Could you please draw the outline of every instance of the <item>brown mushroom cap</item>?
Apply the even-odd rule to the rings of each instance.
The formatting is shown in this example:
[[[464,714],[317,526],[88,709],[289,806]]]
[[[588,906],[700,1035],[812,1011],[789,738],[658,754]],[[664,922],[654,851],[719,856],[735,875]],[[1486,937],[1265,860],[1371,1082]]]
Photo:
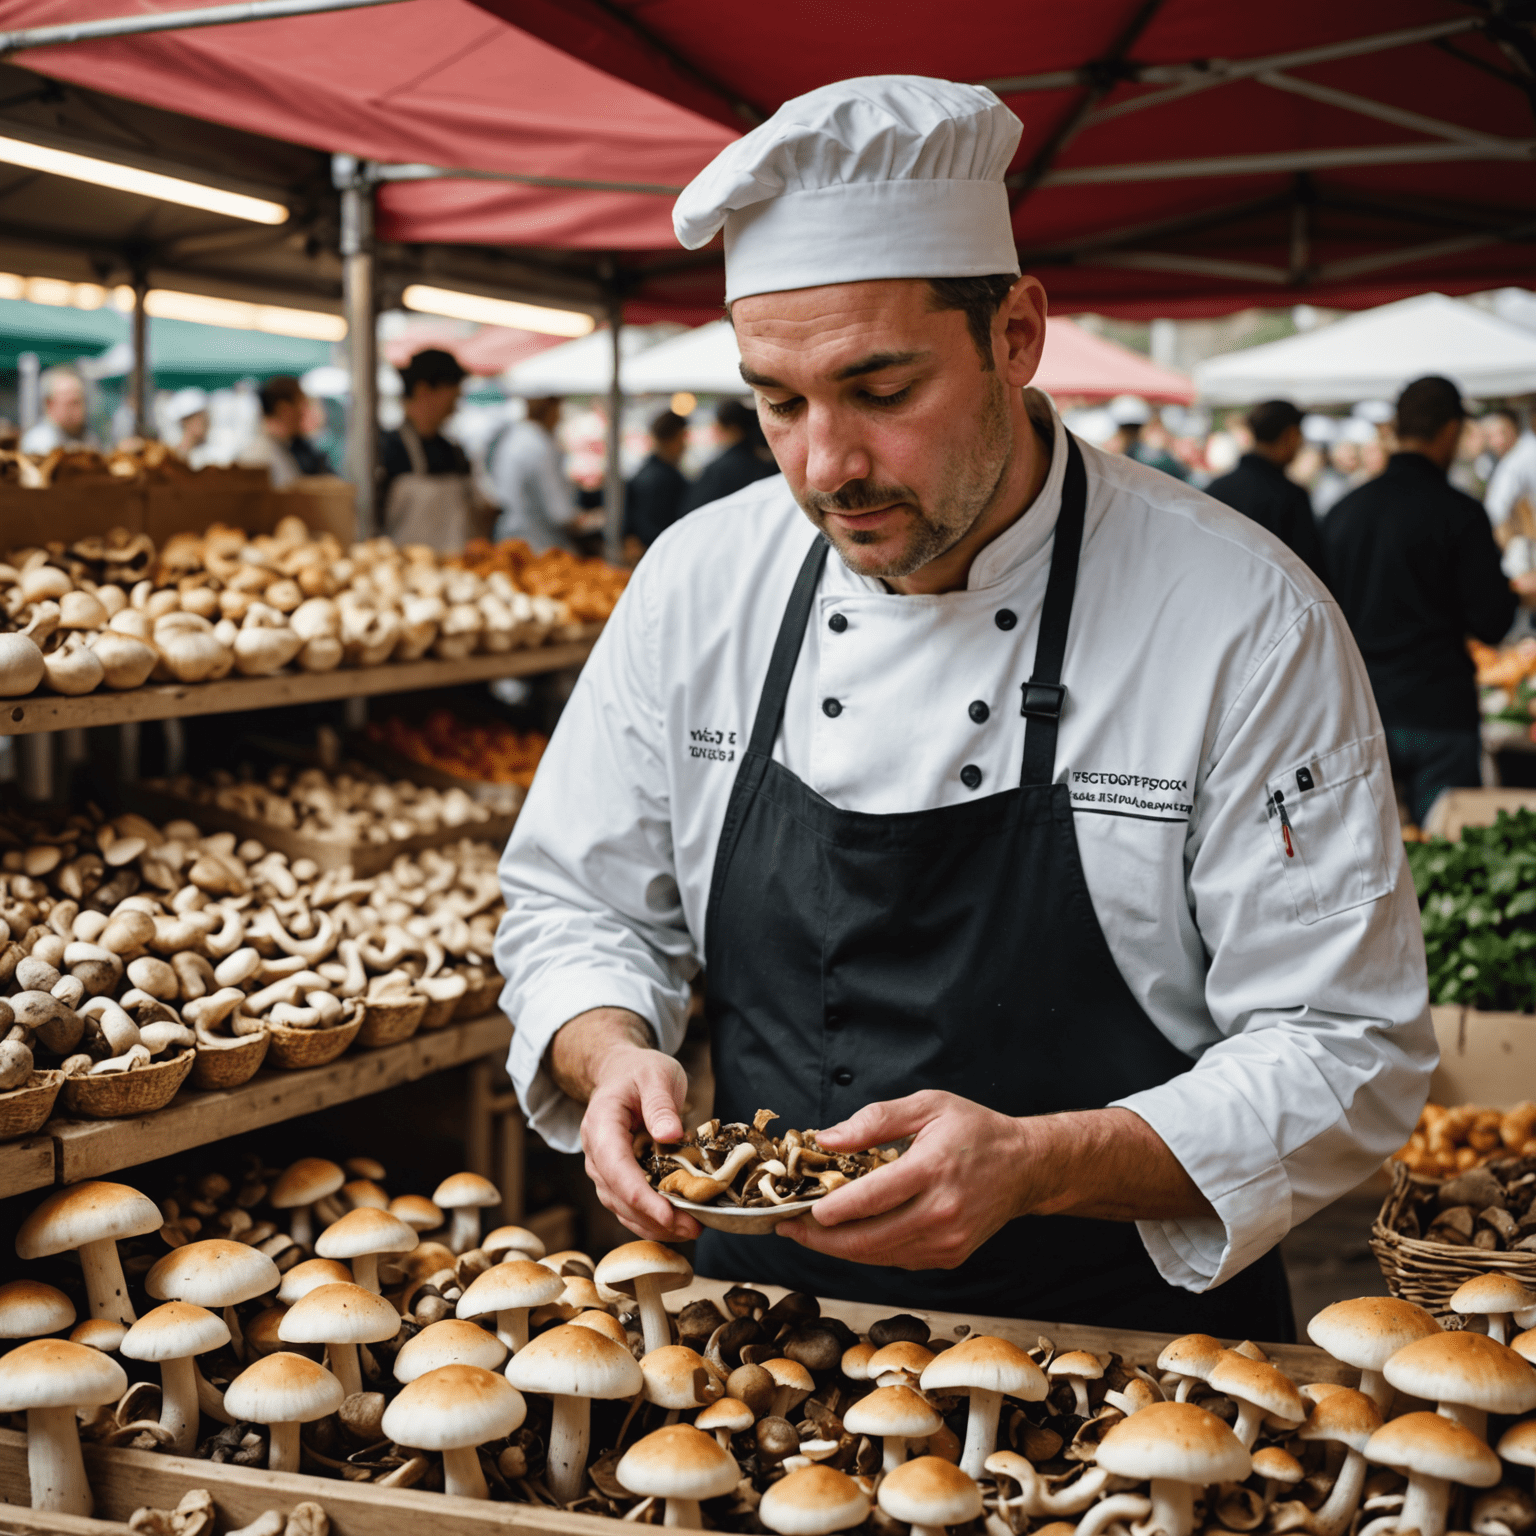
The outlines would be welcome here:
[[[128,1330],[128,1325],[115,1318],[86,1318],[77,1323],[68,1336],[70,1341],[109,1354],[118,1350]]]
[[[500,1204],[501,1194],[489,1180],[470,1172],[458,1172],[443,1180],[434,1192],[432,1202],[446,1211],[466,1207],[484,1207]]]
[[[1114,1475],[1144,1480],[1167,1478],[1200,1486],[1245,1479],[1251,1471],[1251,1455],[1223,1421],[1207,1411],[1189,1403],[1163,1402],[1151,1404],[1114,1425],[1102,1438],[1095,1458],[1098,1465]]]
[[[1051,1359],[1047,1368],[1047,1376],[1095,1380],[1101,1379],[1104,1373],[1102,1362],[1094,1355],[1085,1351],[1076,1350],[1062,1352]]]
[[[1460,1285],[1450,1298],[1451,1309],[1460,1314],[1506,1314],[1536,1305],[1536,1296],[1513,1276],[1498,1271],[1472,1276]]]
[[[935,1359],[934,1353],[924,1346],[908,1340],[897,1340],[878,1349],[868,1362],[869,1379],[876,1380],[887,1373],[902,1372],[915,1378],[920,1377],[924,1371]]]
[[[351,1271],[343,1264],[336,1260],[320,1258],[301,1261],[283,1274],[277,1293],[278,1300],[289,1307],[318,1286],[336,1283],[354,1283]]]
[[[1502,1415],[1517,1415],[1536,1407],[1536,1371],[1518,1353],[1482,1334],[1463,1331],[1437,1333],[1401,1348],[1382,1368],[1387,1382],[1398,1390],[1428,1401],[1443,1401]]]
[[[348,1212],[324,1230],[315,1243],[315,1252],[322,1257],[343,1260],[373,1254],[407,1252],[418,1244],[416,1230],[386,1211],[364,1206]]]
[[[1218,1340],[1206,1334],[1189,1334],[1171,1341],[1160,1353],[1156,1363],[1159,1370],[1184,1376],[1192,1376],[1204,1380],[1225,1350]]]
[[[405,1386],[384,1410],[383,1432],[398,1443],[415,1448],[438,1451],[478,1445],[510,1435],[522,1425],[527,1409],[521,1393],[493,1371],[466,1364],[448,1364],[423,1374]]]
[[[955,1465],[939,1457],[928,1455],[905,1462],[884,1475],[878,1489],[878,1502],[881,1509],[893,1519],[915,1525],[940,1526],[965,1524],[982,1514],[982,1498],[979,1485]]]
[[[167,1254],[152,1267],[144,1282],[148,1294],[158,1299],[186,1301],[202,1307],[218,1308],[237,1304],[277,1289],[281,1278],[274,1261],[258,1249],[228,1239],[209,1239],[190,1243]]]
[[[0,1356],[0,1412],[19,1412],[35,1408],[95,1406],[117,1400],[128,1388],[127,1376],[120,1364],[111,1357],[86,1346],[59,1339],[33,1339]]]
[[[1372,1436],[1364,1451],[1367,1460],[1409,1473],[1452,1481],[1472,1487],[1488,1487],[1498,1483],[1501,1471],[1498,1456],[1481,1440],[1460,1424],[1433,1412],[1413,1412],[1389,1421]]]
[[[637,1495],[698,1501],[732,1492],[741,1476],[735,1460],[711,1437],[689,1424],[675,1424],[656,1431],[634,1443],[618,1462],[614,1475],[623,1487]]]
[[[472,1318],[500,1311],[539,1307],[559,1299],[567,1288],[567,1282],[543,1266],[527,1259],[516,1259],[494,1265],[477,1276],[464,1291],[458,1301],[456,1311],[459,1318]]]
[[[694,1421],[696,1427],[703,1431],[711,1432],[722,1429],[732,1434],[742,1433],[753,1426],[755,1419],[753,1412],[745,1403],[731,1397],[722,1397],[700,1411]]]
[[[303,1158],[288,1167],[279,1177],[268,1193],[268,1204],[275,1210],[309,1205],[340,1189],[346,1178],[345,1172],[333,1162],[317,1158]]]
[[[535,1337],[509,1361],[505,1373],[509,1381],[523,1391],[593,1398],[632,1397],[643,1389],[644,1379],[639,1366],[629,1351],[590,1328],[581,1328],[563,1324]]]
[[[1315,1401],[1312,1410],[1296,1433],[1304,1441],[1329,1441],[1341,1443],[1357,1451],[1363,1451],[1366,1443],[1383,1422],[1375,1403],[1365,1394],[1353,1389],[1340,1387]]]
[[[1024,1350],[1006,1340],[986,1335],[974,1335],[933,1357],[921,1374],[921,1386],[924,1391],[947,1392],[965,1390],[998,1391],[1025,1401],[1043,1401],[1049,1389],[1048,1381],[1036,1363]],[[847,1369],[845,1353],[844,1374]]]
[[[398,1382],[409,1383],[430,1372],[449,1364],[467,1364],[490,1370],[498,1370],[508,1355],[507,1346],[494,1334],[473,1323],[454,1318],[444,1318],[426,1327],[405,1342],[396,1355],[394,1373]]]
[[[589,1328],[627,1349],[627,1336],[623,1327],[610,1313],[594,1309],[585,1311],[570,1319],[570,1326]]]
[[[877,1389],[849,1406],[843,1417],[845,1429],[852,1434],[914,1438],[926,1437],[937,1432],[943,1421],[937,1411],[921,1396],[910,1388],[898,1385]]]
[[[644,1392],[646,1401],[665,1409],[691,1410],[719,1395],[720,1389],[701,1356],[687,1345],[670,1345],[648,1352],[639,1362],[645,1383]]]
[[[1380,1371],[1392,1355],[1418,1340],[1443,1331],[1430,1313],[1413,1303],[1390,1297],[1364,1297],[1336,1302],[1316,1314],[1306,1326],[1310,1339],[1339,1361],[1362,1370]]]
[[[231,1382],[224,1396],[226,1410],[237,1419],[266,1424],[310,1422],[337,1412],[346,1396],[338,1379],[315,1362],[293,1352],[279,1351],[257,1360]]]
[[[798,1362],[786,1357],[779,1357],[760,1362],[762,1367],[772,1378],[776,1387],[787,1387],[799,1392],[809,1393],[815,1390],[815,1380],[807,1368]]]
[[[1206,1379],[1212,1390],[1252,1403],[1266,1413],[1288,1423],[1299,1423],[1307,1417],[1307,1404],[1288,1377],[1269,1363],[1252,1360],[1233,1351],[1225,1351]]]
[[[149,1311],[129,1329],[120,1344],[121,1353],[136,1360],[156,1362],[187,1357],[218,1348],[230,1341],[230,1332],[222,1318],[201,1306],[181,1301],[168,1301]]]
[[[382,1342],[393,1338],[399,1332],[401,1319],[393,1304],[381,1296],[355,1284],[334,1282],[317,1286],[298,1299],[289,1309],[278,1326],[279,1338],[288,1343],[358,1344]]]
[[[77,1313],[68,1296],[53,1286],[33,1279],[19,1279],[0,1284],[0,1338],[33,1338],[58,1332],[73,1326]]]
[[[661,1291],[672,1290],[688,1284],[694,1276],[692,1266],[685,1257],[664,1245],[646,1240],[639,1240],[622,1245],[610,1251],[597,1265],[593,1277],[597,1284],[631,1297],[635,1296],[634,1281],[641,1276],[652,1276]]]
[[[525,1228],[515,1225],[505,1225],[495,1229],[484,1237],[480,1245],[485,1252],[494,1258],[514,1251],[522,1256],[536,1260],[542,1258],[547,1251],[546,1246],[537,1235]]]
[[[760,1521],[781,1536],[824,1536],[862,1524],[869,1512],[869,1499],[855,1481],[845,1473],[824,1465],[814,1464],[790,1473],[770,1486],[763,1495],[758,1511]]]
[[[409,1194],[396,1197],[388,1202],[388,1212],[419,1231],[434,1230],[443,1224],[446,1218],[443,1211],[435,1204],[423,1196]]]
[[[1305,1474],[1302,1466],[1294,1457],[1280,1447],[1267,1446],[1252,1453],[1252,1472],[1267,1480],[1289,1485],[1299,1482]]]
[[[1536,1420],[1523,1420],[1512,1426],[1500,1439],[1497,1450],[1499,1458],[1523,1466],[1536,1467]]]
[[[24,1221],[16,1237],[16,1252],[21,1259],[34,1260],[107,1239],[118,1240],[158,1231],[166,1219],[153,1201],[129,1186],[101,1181],[88,1181],[60,1189],[43,1200]]]

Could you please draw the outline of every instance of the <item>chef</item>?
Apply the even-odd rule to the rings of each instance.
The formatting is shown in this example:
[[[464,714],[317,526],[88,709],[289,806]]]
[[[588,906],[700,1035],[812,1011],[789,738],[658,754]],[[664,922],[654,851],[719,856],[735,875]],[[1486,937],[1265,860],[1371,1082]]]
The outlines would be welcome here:
[[[792,101],[714,160],[676,203],[678,237],[695,249],[724,229],[729,313],[768,441],[783,472],[681,520],[638,568],[569,702],[500,867],[508,907],[496,945],[516,1032],[509,1064],[531,1124],[556,1149],[583,1147],[601,1200],[634,1232],[664,1241],[698,1237],[698,1271],[877,1303],[1284,1340],[1293,1326],[1277,1244],[1290,1227],[1360,1181],[1409,1135],[1435,1063],[1417,905],[1402,853],[1380,725],[1360,658],[1337,608],[1309,570],[1260,527],[1164,474],[1076,441],[1032,380],[1045,340],[1045,293],[1018,268],[1004,177],[1022,126],[990,91],[916,76],[845,80]],[[702,966],[715,1079],[713,1113],[741,1121],[763,1108],[839,1150],[911,1140],[901,1159],[838,1190],[766,1239],[705,1233],[646,1184],[630,1149],[637,1130],[676,1140],[687,1084],[677,1061],[691,982]]]

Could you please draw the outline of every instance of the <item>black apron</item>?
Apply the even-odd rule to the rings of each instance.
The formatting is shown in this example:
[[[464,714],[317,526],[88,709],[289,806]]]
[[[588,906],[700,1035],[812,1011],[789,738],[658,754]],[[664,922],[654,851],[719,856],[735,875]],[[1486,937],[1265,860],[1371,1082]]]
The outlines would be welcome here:
[[[931,810],[879,816],[837,809],[771,757],[828,547],[819,537],[804,561],[784,615],[721,834],[706,917],[706,998],[716,1084],[714,1112],[727,1121],[749,1121],[760,1107],[778,1112],[776,1129],[828,1127],[868,1104],[928,1088],[948,1090],[1013,1117],[1097,1108],[1188,1071],[1192,1063],[1157,1030],[1126,987],[1100,929],[1080,862],[1068,785],[1053,782],[1057,725],[1066,690],[1059,686],[1084,525],[1086,481],[1081,453],[1070,435],[1064,486],[1031,681],[1023,686],[1026,733],[1020,787]],[[786,1239],[703,1233],[696,1248],[699,1273],[891,1306],[1284,1341],[1294,1337],[1289,1294],[1277,1251],[1216,1290],[1198,1296],[1159,1278],[1133,1223],[1031,1216],[1009,1222],[955,1271],[916,1271],[861,1265],[811,1252]]]

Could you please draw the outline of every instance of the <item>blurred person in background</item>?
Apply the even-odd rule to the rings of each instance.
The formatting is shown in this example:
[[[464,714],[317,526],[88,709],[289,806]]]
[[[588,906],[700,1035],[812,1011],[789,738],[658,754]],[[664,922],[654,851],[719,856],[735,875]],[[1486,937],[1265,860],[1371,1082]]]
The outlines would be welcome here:
[[[1485,449],[1484,428],[1477,418],[1469,416],[1465,422],[1448,475],[1449,483],[1466,494],[1481,499],[1483,483],[1477,472],[1477,463]]]
[[[650,423],[651,451],[645,462],[626,486],[623,533],[626,541],[635,540],[635,556],[651,545],[661,533],[682,515],[683,501],[689,489],[689,482],[678,466],[687,446],[689,421],[669,408],[661,412]]]
[[[1112,400],[1107,409],[1117,428],[1116,435],[1107,446],[1114,451],[1182,480],[1188,479],[1188,471],[1168,449],[1169,437],[1160,420],[1146,401],[1137,396],[1123,395]]]
[[[1487,515],[1501,544],[1517,533],[1529,535],[1536,532],[1536,429],[1536,410],[1533,410],[1522,433],[1501,459],[1490,476],[1484,499]]]
[[[304,435],[308,401],[299,380],[294,376],[278,375],[267,379],[258,390],[262,419],[255,434],[237,456],[236,463],[242,467],[267,469],[272,488],[280,489],[305,476],[328,475],[333,472],[328,459],[311,445]]]
[[[583,520],[563,468],[562,455],[555,437],[564,402],[558,397],[528,399],[525,417],[512,425],[492,447],[488,467],[500,511],[494,530],[497,541],[514,538],[525,540],[536,554],[555,547],[577,552],[576,533]]]
[[[704,469],[683,500],[682,511],[686,513],[729,495],[761,479],[775,475],[780,471],[768,448],[755,408],[739,400],[727,398],[715,408],[719,439],[727,446]]]
[[[1441,790],[1481,784],[1478,694],[1466,641],[1469,634],[1492,646],[1505,637],[1515,617],[1518,602],[1500,566],[1500,555],[1480,504],[1447,482],[1466,414],[1457,385],[1433,375],[1410,383],[1398,401],[1396,415],[1397,450],[1381,475],[1351,492],[1333,508],[1321,530],[1332,587],[1363,655],[1385,730],[1393,774],[1403,784],[1413,820],[1420,826]]]
[[[1245,419],[1254,444],[1230,473],[1213,480],[1206,488],[1207,494],[1243,513],[1285,544],[1324,580],[1322,549],[1308,493],[1285,473],[1303,447],[1302,414],[1290,401],[1272,400],[1254,407]]]
[[[1483,438],[1483,448],[1476,461],[1476,472],[1485,489],[1496,467],[1512,449],[1520,437],[1520,418],[1516,411],[1508,407],[1493,407],[1484,413],[1481,419]]]
[[[399,428],[383,434],[380,444],[380,480],[378,504],[383,510],[382,528],[398,544],[426,544],[443,553],[459,550],[471,536],[483,533],[489,524],[489,509],[475,490],[469,460],[461,447],[441,431],[457,408],[466,371],[451,352],[430,347],[415,354],[401,371],[403,419]]]
[[[39,456],[45,455],[58,448],[100,448],[100,443],[88,424],[86,392],[83,380],[73,369],[54,366],[41,375],[40,387],[45,415],[22,436],[20,447],[23,452]]]
[[[175,432],[170,444],[179,457],[193,468],[201,468],[210,461],[207,445],[211,424],[210,402],[206,392],[194,386],[177,391],[168,404],[167,416]]]

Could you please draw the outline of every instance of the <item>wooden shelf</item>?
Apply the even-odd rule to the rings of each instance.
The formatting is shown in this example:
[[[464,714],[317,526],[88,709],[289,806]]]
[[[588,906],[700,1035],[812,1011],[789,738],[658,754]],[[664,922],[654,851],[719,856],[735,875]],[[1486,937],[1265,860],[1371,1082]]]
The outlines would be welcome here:
[[[454,662],[434,659],[320,673],[282,673],[266,677],[232,677],[213,683],[147,686],[122,692],[100,691],[77,697],[38,695],[0,703],[0,736],[17,736],[57,730],[243,711],[356,697],[452,687],[463,684],[539,674],[581,665],[591,652],[593,638],[570,643],[475,655]]]
[[[55,1178],[55,1159],[54,1144],[50,1137],[44,1134],[24,1140],[0,1144],[0,1199],[53,1185]]]
[[[504,1053],[512,1037],[511,1022],[498,1013],[410,1038],[401,1044],[373,1050],[353,1048],[329,1066],[293,1071],[263,1071],[241,1088],[215,1092],[182,1091],[167,1108],[141,1118],[87,1121],[55,1118],[42,1128],[53,1166],[45,1182],[66,1184],[100,1176],[366,1096],[495,1053]]]

